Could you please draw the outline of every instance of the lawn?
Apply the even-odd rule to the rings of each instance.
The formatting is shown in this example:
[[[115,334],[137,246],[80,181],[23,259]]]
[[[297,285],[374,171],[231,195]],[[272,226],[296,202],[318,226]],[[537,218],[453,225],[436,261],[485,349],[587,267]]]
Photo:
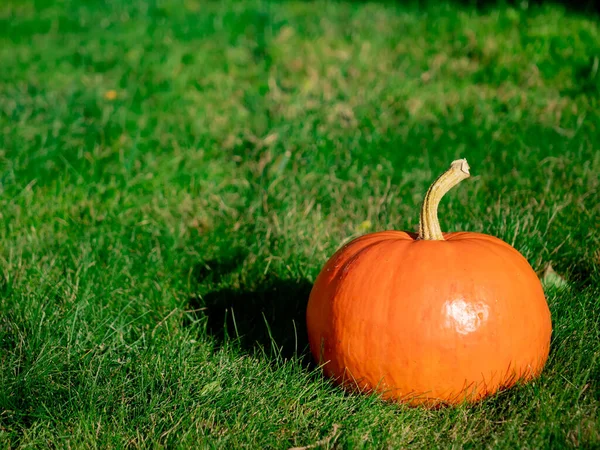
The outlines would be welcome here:
[[[1,0],[0,19],[0,446],[4,448],[292,448],[555,448],[600,446],[600,22],[597,16],[554,4],[474,7],[459,3],[409,3],[341,1],[56,0]],[[540,274],[550,264],[566,282],[544,285],[553,320],[552,354],[540,379],[472,406],[427,410],[386,403],[373,396],[346,394],[321,376],[308,354],[304,314],[310,288],[323,264],[342,243],[367,232],[389,229],[416,230],[421,200],[429,184],[459,156],[469,160],[472,176],[444,198],[439,212],[443,230],[488,232],[512,244]]]

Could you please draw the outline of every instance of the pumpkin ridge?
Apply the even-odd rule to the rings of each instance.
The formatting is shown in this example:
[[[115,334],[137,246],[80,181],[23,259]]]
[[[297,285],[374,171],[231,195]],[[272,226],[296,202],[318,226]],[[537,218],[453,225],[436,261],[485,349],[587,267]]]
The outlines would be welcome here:
[[[350,269],[350,266],[355,263],[370,250],[384,243],[401,240],[401,239],[394,238],[386,238],[376,241],[361,248],[361,249],[354,253],[346,259],[334,273],[334,275],[341,273],[343,279],[339,281],[341,282],[345,278]]]

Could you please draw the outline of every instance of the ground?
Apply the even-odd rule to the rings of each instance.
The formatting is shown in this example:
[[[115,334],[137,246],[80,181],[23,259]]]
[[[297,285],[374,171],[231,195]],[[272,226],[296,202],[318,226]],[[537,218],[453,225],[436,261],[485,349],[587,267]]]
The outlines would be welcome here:
[[[600,147],[600,29],[598,16],[552,4],[470,6],[461,2],[405,4],[382,1],[185,1],[165,0],[59,1],[3,0],[0,11],[0,445],[5,448],[143,448],[147,447],[282,448],[319,444],[322,448],[551,448],[600,446]],[[540,274],[550,263],[565,282],[545,285],[553,320],[551,355],[542,377],[473,406],[427,410],[385,403],[375,397],[344,393],[322,377],[307,353],[304,311],[312,283],[328,257],[343,243],[365,232],[389,229],[416,230],[420,202],[429,184],[456,158],[467,157],[473,176],[450,193],[439,208],[442,229],[486,232],[513,244]]]

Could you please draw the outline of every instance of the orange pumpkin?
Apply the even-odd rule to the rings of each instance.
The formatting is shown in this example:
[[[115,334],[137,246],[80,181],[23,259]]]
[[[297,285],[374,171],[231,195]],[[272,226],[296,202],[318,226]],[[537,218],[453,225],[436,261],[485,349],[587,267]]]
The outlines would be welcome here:
[[[379,392],[384,398],[410,404],[432,406],[476,401],[521,381],[526,381],[540,374],[548,357],[551,332],[551,317],[540,282],[526,259],[515,249],[500,239],[485,234],[465,232],[441,233],[437,216],[437,207],[443,195],[452,187],[469,176],[469,167],[465,159],[453,162],[449,170],[437,179],[427,192],[421,211],[419,234],[389,230],[359,237],[338,250],[326,264],[315,281],[307,308],[307,327],[311,352],[326,374],[347,388]]]

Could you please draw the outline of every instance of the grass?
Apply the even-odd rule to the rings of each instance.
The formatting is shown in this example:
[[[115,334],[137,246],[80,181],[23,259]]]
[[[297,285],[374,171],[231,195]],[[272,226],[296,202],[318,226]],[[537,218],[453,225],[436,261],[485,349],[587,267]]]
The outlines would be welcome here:
[[[556,5],[470,7],[458,3],[324,2],[213,2],[162,0],[63,1],[4,0],[0,7],[0,445],[4,448],[158,448],[167,447],[284,448],[317,444],[324,448],[555,448],[600,446],[600,148],[600,30],[598,18]],[[324,262],[345,241],[368,231],[416,228],[419,203],[429,183],[457,157],[467,157],[474,175],[445,199],[440,211],[443,229],[486,232],[512,243],[539,272],[550,263],[569,285],[546,287],[554,328],[550,360],[541,378],[473,406],[428,411],[387,404],[374,397],[346,394],[331,384],[309,362],[303,316],[310,287]]]

